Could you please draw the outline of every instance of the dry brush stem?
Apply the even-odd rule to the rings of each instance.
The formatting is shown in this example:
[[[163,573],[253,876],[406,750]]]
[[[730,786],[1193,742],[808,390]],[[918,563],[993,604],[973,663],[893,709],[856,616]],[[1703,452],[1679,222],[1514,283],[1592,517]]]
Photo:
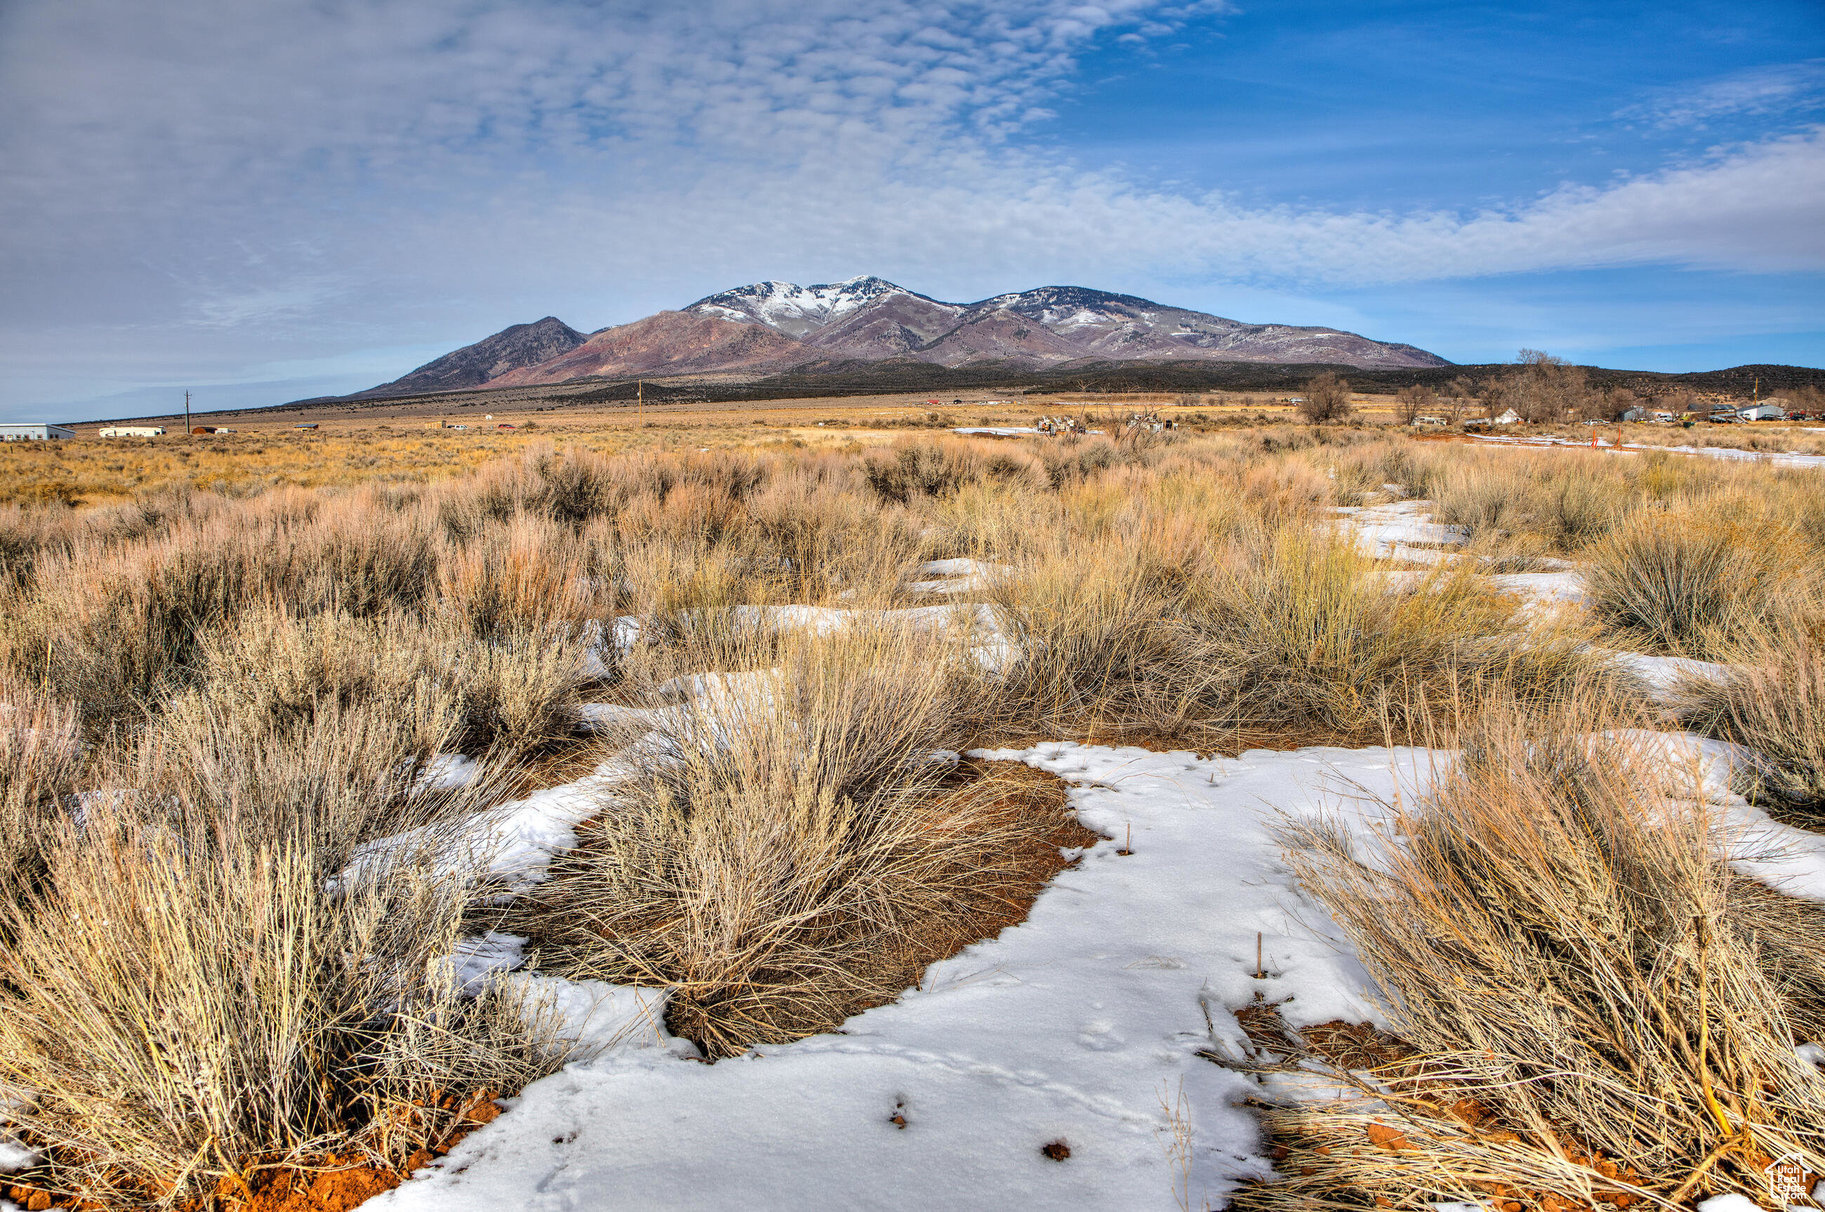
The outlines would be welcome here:
[[[1685,678],[1675,688],[1676,712],[1689,727],[1749,747],[1749,759],[1742,767],[1750,782],[1741,790],[1765,803],[1784,818],[1811,828],[1825,828],[1825,639],[1817,622],[1789,619],[1770,627],[1720,641],[1730,659],[1727,671],[1715,677]]]
[[[622,758],[636,764],[634,779],[614,793],[582,848],[558,862],[524,918],[545,965],[568,976],[673,986],[671,1026],[717,1057],[831,1028],[860,1007],[890,999],[909,983],[901,956],[934,919],[968,917],[971,906],[1013,897],[1018,873],[1003,869],[1021,843],[1054,830],[1056,821],[1013,813],[995,782],[946,787],[950,764],[935,754],[958,740],[957,680],[946,641],[889,628],[859,627],[824,637],[787,640],[777,667],[715,680],[698,700],[671,710],[654,735]]]
[[[1825,1075],[1795,1054],[1796,1043],[1825,1036],[1825,954],[1818,912],[1733,874],[1724,856],[1730,844],[1704,806],[1677,798],[1661,786],[1661,759],[1612,730],[1627,719],[1596,699],[1544,714],[1492,709],[1425,802],[1391,810],[1391,829],[1371,843],[1355,840],[1340,826],[1290,827],[1288,856],[1308,889],[1335,915],[1387,995],[1389,1020],[1416,1058],[1378,1071],[1353,1102],[1292,1104],[1271,1113],[1291,1152],[1282,1180],[1252,1192],[1249,1207],[1302,1207],[1347,1191],[1413,1208],[1439,1198],[1485,1199],[1493,1181],[1578,1201],[1602,1192],[1648,1194],[1670,1205],[1695,1194],[1730,1192],[1765,1198],[1762,1166],[1790,1151],[1825,1172]],[[1397,1149],[1363,1127],[1373,1119],[1401,1135]]]
[[[463,883],[411,859],[326,886],[321,853],[308,837],[257,841],[226,836],[215,822],[144,819],[131,812],[91,815],[82,834],[68,832],[52,852],[46,894],[0,912],[12,942],[0,955],[0,1084],[29,1094],[12,1119],[28,1140],[47,1150],[46,1185],[116,1207],[171,1204],[210,1191],[222,1177],[243,1182],[257,1168],[359,1149],[392,1164],[421,1143],[388,1131],[392,1109],[449,1092],[516,1087],[560,1063],[532,1020],[500,989],[469,999],[444,957],[457,939]]]

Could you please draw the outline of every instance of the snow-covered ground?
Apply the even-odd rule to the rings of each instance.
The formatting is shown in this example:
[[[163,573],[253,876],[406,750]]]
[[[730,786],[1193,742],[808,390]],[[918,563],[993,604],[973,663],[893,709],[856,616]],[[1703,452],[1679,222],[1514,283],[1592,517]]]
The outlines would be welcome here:
[[[1464,544],[1468,536],[1461,527],[1431,521],[1432,502],[1424,500],[1404,500],[1390,503],[1359,507],[1347,506],[1335,508],[1365,554],[1381,558],[1394,558],[1416,563],[1432,564],[1451,559],[1456,554],[1448,549]]]
[[[1767,463],[1775,466],[1825,468],[1825,456],[1780,452],[1761,452],[1725,447],[1684,445],[1672,446],[1625,442],[1618,448],[1613,440],[1597,437],[1594,448],[1622,453],[1657,451],[1724,459]],[[1592,442],[1545,436],[1489,435],[1471,435],[1476,441],[1500,448],[1527,448],[1554,447],[1593,448]]]
[[[663,1029],[664,992],[518,976],[562,1009],[576,1034],[598,1050],[508,1102],[511,1110],[400,1188],[366,1205],[385,1212],[565,1212],[618,1208],[1217,1208],[1237,1185],[1271,1172],[1245,1099],[1262,1093],[1253,1080],[1198,1054],[1243,1055],[1243,1036],[1233,1011],[1260,996],[1276,1003],[1294,1027],[1334,1019],[1378,1021],[1370,981],[1327,917],[1295,885],[1272,834],[1277,820],[1320,813],[1365,832],[1385,827],[1383,801],[1416,795],[1452,755],[1411,749],[1252,751],[1236,759],[1055,743],[980,756],[1024,762],[1067,779],[1079,818],[1106,837],[1042,892],[1026,922],[930,968],[919,988],[826,1034],[708,1065]],[[1680,733],[1635,738],[1677,770],[1696,768],[1691,790],[1719,803],[1748,873],[1825,901],[1825,839],[1776,824],[1728,789],[1741,750]],[[523,817],[550,816],[550,829],[519,828],[534,858],[572,825],[574,796],[543,794],[518,807]],[[468,974],[519,962],[517,940],[495,934],[464,954]],[[1057,1140],[1070,1150],[1060,1162],[1041,1151]]]
[[[1066,779],[1078,818],[1105,837],[1042,892],[1025,922],[934,966],[897,1002],[854,1016],[837,1031],[708,1065],[662,1025],[666,993],[519,973],[508,976],[558,1009],[587,1054],[509,1102],[509,1111],[369,1208],[390,1212],[581,1211],[616,1208],[1218,1208],[1238,1185],[1272,1173],[1246,1100],[1263,1092],[1253,1079],[1200,1055],[1242,1056],[1244,1039],[1234,1011],[1259,997],[1277,1003],[1293,1027],[1335,1019],[1379,1021],[1371,981],[1324,911],[1298,889],[1274,839],[1279,821],[1321,813],[1361,832],[1385,828],[1385,802],[1419,795],[1452,754],[1412,749],[1253,751],[1234,759],[1054,743],[980,756],[1024,762]],[[1825,838],[1778,825],[1732,790],[1732,770],[1753,758],[1734,746],[1673,732],[1636,738],[1674,770],[1692,771],[1691,792],[1717,804],[1740,871],[1825,902]],[[477,822],[477,837],[511,885],[532,882],[621,778],[613,760],[580,782],[540,792]],[[1431,521],[1424,500],[1340,512],[1367,551],[1426,563],[1454,559],[1463,535]],[[751,608],[755,625],[825,631],[865,620],[966,629],[978,645],[1003,644],[988,608],[967,601],[885,613],[793,606]],[[677,679],[658,707],[591,706],[591,719],[635,733],[672,711],[710,709],[743,691],[723,674]],[[459,962],[472,982],[522,963],[522,940],[494,933],[465,946]],[[913,572],[924,592],[974,592],[1001,569],[959,560],[929,563]],[[1723,666],[1619,652],[1617,659],[1662,693],[1680,676],[1716,676]],[[1575,571],[1491,578],[1542,606],[1579,601]],[[610,642],[632,643],[638,624],[620,621]],[[1059,1161],[1041,1150],[1057,1141],[1070,1151]]]
[[[1268,1174],[1251,1114],[1238,1103],[1257,1091],[1250,1080],[1197,1055],[1201,1049],[1239,1055],[1243,1036],[1231,1010],[1263,994],[1295,1024],[1374,1018],[1364,975],[1321,913],[1299,894],[1270,834],[1275,812],[1362,811],[1361,793],[1391,796],[1400,771],[1410,792],[1430,758],[1420,751],[1318,749],[1221,759],[1058,743],[982,756],[1023,761],[1073,782],[1072,803],[1084,823],[1108,836],[1042,893],[1027,922],[930,968],[920,988],[851,1020],[840,1031],[705,1066],[662,1030],[662,995],[545,981],[571,1002],[602,999],[594,1038],[615,1040],[603,1052],[527,1089],[504,1116],[372,1208],[405,1210],[778,1207],[859,1208],[1160,1207],[1214,1205],[1239,1182]],[[1062,1139],[1071,1157],[1053,1162],[1041,1147]],[[1175,1117],[1190,1149],[1175,1156]],[[1258,936],[1266,977],[1255,979]]]

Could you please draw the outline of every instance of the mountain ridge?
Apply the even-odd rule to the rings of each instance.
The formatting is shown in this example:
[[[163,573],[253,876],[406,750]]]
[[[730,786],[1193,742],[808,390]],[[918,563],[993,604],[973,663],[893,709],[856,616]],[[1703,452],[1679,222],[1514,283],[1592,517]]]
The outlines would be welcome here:
[[[427,363],[401,378],[347,398],[372,398],[491,386],[549,385],[582,378],[732,373],[779,373],[824,362],[910,360],[954,368],[986,361],[1038,369],[1086,360],[1117,362],[1206,361],[1337,365],[1365,369],[1450,367],[1450,361],[1410,344],[1380,341],[1329,327],[1247,323],[1129,295],[1070,285],[1048,285],[965,303],[941,301],[871,274],[836,282],[802,285],[772,280],[719,291],[679,308],[584,335],[552,317],[507,329]]]

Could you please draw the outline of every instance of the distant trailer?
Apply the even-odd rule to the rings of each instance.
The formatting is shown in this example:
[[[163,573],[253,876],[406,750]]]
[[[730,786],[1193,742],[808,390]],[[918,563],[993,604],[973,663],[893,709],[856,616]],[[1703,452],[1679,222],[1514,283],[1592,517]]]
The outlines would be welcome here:
[[[318,423],[299,423],[294,425],[294,428],[300,430],[315,430],[319,428]]]
[[[114,426],[104,428],[99,431],[99,436],[103,438],[132,437],[155,437],[165,435],[167,431],[163,426]]]
[[[231,427],[197,426],[191,430],[193,435],[222,435],[231,434],[235,432]]]
[[[47,423],[8,423],[0,425],[0,441],[36,441],[73,439],[76,435],[74,429]]]

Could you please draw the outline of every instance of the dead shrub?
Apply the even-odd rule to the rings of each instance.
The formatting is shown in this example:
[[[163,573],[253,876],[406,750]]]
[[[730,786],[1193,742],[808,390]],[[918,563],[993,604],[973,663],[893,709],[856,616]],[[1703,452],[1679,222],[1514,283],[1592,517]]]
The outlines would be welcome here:
[[[1365,1201],[1412,1208],[1445,1198],[1477,1203],[1505,1191],[1585,1206],[1618,1195],[1668,1208],[1710,1193],[1767,1198],[1763,1166],[1791,1151],[1812,1171],[1825,1170],[1825,1075],[1793,1050],[1825,1029],[1825,957],[1818,912],[1733,873],[1716,820],[1665,773],[1664,758],[1617,727],[1637,722],[1601,699],[1581,698],[1546,714],[1486,706],[1460,760],[1421,802],[1388,806],[1391,827],[1370,836],[1325,823],[1288,826],[1288,857],[1307,889],[1333,914],[1380,985],[1407,1057],[1358,1077],[1324,1063],[1316,1076],[1352,1092],[1341,1099],[1277,1105],[1266,1120],[1288,1150],[1279,1180],[1247,1192],[1237,1206],[1255,1208],[1342,1207]]]
[[[1715,652],[1726,630],[1757,627],[1770,617],[1798,570],[1792,557],[1801,545],[1775,522],[1744,514],[1741,500],[1709,498],[1703,508],[1685,516],[1655,509],[1639,509],[1585,552],[1585,602],[1594,617],[1626,641],[1656,651],[1704,658]]]
[[[544,967],[572,977],[672,986],[670,1024],[715,1058],[829,1029],[862,1006],[891,999],[905,987],[901,954],[932,920],[1004,894],[1019,876],[1008,864],[1023,838],[1050,833],[1057,821],[1009,811],[993,783],[946,789],[950,763],[933,751],[957,743],[952,660],[940,642],[900,630],[863,627],[788,642],[777,668],[715,679],[702,697],[673,709],[631,755],[639,773],[617,792],[578,850],[560,859],[516,927],[532,934]]]
[[[1687,677],[1675,684],[1675,711],[1690,728],[1746,746],[1751,752],[1743,771],[1749,778],[1742,791],[1765,803],[1781,817],[1812,828],[1825,828],[1825,640],[1816,621],[1810,627],[1802,620],[1787,620],[1751,635],[1723,641],[1730,668],[1720,676]]]

